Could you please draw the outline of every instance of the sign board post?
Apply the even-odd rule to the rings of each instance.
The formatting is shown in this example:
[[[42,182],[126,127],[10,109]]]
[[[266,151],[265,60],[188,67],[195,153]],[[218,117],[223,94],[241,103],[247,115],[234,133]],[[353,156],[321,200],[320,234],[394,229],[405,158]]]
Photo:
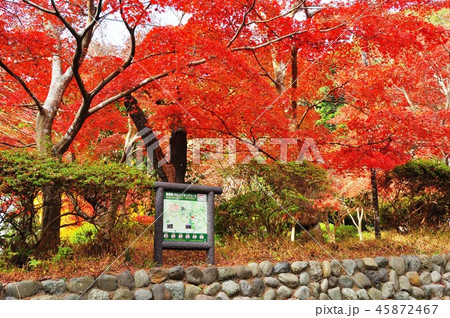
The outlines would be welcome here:
[[[214,248],[214,194],[222,194],[222,188],[206,186],[176,183],[156,182],[155,225],[154,248],[154,261],[159,267],[163,262],[163,250],[207,250],[207,261],[210,265],[215,263]]]

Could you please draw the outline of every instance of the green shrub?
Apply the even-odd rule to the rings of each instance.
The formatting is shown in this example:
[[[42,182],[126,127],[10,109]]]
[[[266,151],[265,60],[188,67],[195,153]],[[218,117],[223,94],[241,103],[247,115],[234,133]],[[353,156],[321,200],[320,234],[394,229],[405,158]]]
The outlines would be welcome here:
[[[358,235],[358,231],[356,227],[351,225],[341,225],[337,228],[336,233],[336,240],[338,241],[342,241],[348,238],[355,237],[359,236]],[[319,223],[320,228],[322,232],[322,236],[325,242],[329,242],[329,237],[328,232],[324,223]],[[329,226],[330,226],[330,230],[333,231],[334,229],[334,224],[330,223]]]
[[[94,241],[96,236],[98,232],[97,228],[92,224],[88,223],[84,223],[84,224],[76,229],[69,237],[69,242],[73,245],[82,245],[90,243]]]
[[[431,228],[436,228],[446,224],[450,218],[450,167],[442,162],[430,160],[414,160],[402,165],[398,166],[384,176],[381,180],[381,189],[385,192],[384,196],[385,200],[381,206],[380,215],[380,219],[384,228],[411,229],[417,228],[425,225]]]
[[[312,226],[318,223],[318,213],[313,207],[313,199],[320,197],[328,187],[327,175],[325,170],[308,162],[296,163],[263,165],[253,162],[247,165],[240,165],[226,171],[225,178],[230,178],[236,183],[233,194],[220,199],[221,203],[216,211],[216,232],[220,235],[237,235],[261,237],[268,235],[279,235],[289,230],[294,223],[298,222],[304,226]]]
[[[54,261],[60,261],[68,258],[72,256],[73,254],[73,249],[67,246],[65,247],[59,246],[57,254],[51,259]]]
[[[53,186],[60,189],[72,210],[64,214],[76,216],[78,222],[80,218],[96,225],[102,232],[102,236],[107,240],[112,229],[119,219],[118,210],[119,206],[136,202],[145,202],[150,195],[154,180],[141,171],[122,164],[97,162],[85,163],[66,163],[53,158],[43,157],[34,152],[8,150],[0,152],[0,227],[0,249],[8,249],[11,263],[18,265],[26,265],[30,256],[39,246],[40,238],[40,219],[37,215],[42,207],[38,202],[44,186]]]

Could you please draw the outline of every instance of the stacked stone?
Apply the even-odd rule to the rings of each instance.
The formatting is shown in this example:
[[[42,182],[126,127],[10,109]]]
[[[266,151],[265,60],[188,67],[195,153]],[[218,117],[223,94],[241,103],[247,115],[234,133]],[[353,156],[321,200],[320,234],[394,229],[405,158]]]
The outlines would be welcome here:
[[[266,300],[283,299],[358,300],[379,299],[450,299],[450,253],[445,255],[421,256],[408,255],[399,257],[380,257],[338,261],[314,261],[280,262],[273,264],[267,261],[259,263],[251,263],[246,266],[201,268],[193,267],[185,268],[178,266],[169,269],[157,268],[136,271],[133,275],[129,270],[117,275],[103,274],[96,278],[89,276],[74,278],[67,280],[22,281],[16,283],[0,284],[0,299],[47,299],[132,300],[167,300],[171,299],[182,300],[239,300],[262,299]]]

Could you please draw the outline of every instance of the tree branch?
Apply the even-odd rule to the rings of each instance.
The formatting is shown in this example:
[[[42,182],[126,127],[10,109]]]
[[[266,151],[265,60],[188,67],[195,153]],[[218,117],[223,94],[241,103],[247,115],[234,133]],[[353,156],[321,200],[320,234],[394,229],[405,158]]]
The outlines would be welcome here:
[[[246,12],[243,17],[243,21],[239,27],[237,31],[233,37],[229,42],[227,45],[227,47],[230,47],[235,40],[236,40],[243,28],[246,24],[246,19],[248,15],[255,6],[256,0],[253,0],[253,1],[250,7]]]
[[[280,37],[269,41],[258,45],[256,46],[249,46],[239,47],[231,49],[231,51],[238,51],[251,50],[255,50],[272,44],[280,41],[286,38],[292,37],[292,36],[300,34],[307,32],[307,30],[300,30],[302,31],[297,31]]]
[[[38,99],[33,93],[22,78],[16,74],[0,59],[0,67],[2,68],[19,83],[28,94],[33,100],[38,108],[39,112],[43,114],[44,110],[41,103]]]
[[[144,86],[152,82],[168,76],[172,73],[176,71],[176,69],[172,69],[161,73],[157,75],[147,78],[142,81],[137,85],[129,89],[109,98],[98,104],[94,107],[89,110],[88,116],[90,116],[98,111],[120,99],[138,90]],[[190,67],[200,65],[206,63],[207,61],[216,58],[213,55],[211,58],[195,61],[188,63],[187,67]]]
[[[22,0],[22,2],[24,2],[29,5],[45,13],[51,14],[52,15],[56,15],[56,12],[39,5],[31,1],[27,0]]]

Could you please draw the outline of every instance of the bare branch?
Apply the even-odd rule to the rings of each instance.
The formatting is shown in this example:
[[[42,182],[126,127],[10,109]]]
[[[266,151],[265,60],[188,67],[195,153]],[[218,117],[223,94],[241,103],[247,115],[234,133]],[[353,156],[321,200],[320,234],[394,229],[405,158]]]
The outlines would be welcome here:
[[[72,26],[62,15],[58,9],[54,0],[51,0],[51,3],[54,10],[54,14],[64,25],[74,37],[75,38],[78,40],[80,37],[80,36]]]
[[[246,12],[243,17],[243,21],[239,27],[237,31],[233,37],[229,42],[226,47],[230,47],[235,40],[236,40],[243,28],[246,24],[246,20],[248,15],[253,9],[255,6],[256,0],[253,0],[253,1],[250,7]]]
[[[231,49],[231,51],[238,51],[251,50],[255,50],[272,44],[280,41],[287,38],[291,37],[295,35],[301,34],[307,32],[307,30],[300,30],[302,31],[297,31],[280,37],[269,41],[258,45],[256,46],[247,46],[235,48]]]
[[[277,84],[277,83],[269,73],[264,67],[258,58],[255,51],[252,51],[253,54],[258,64],[261,68],[263,71],[265,73],[261,75],[267,76],[276,86]]]
[[[39,112],[42,113],[44,112],[43,108],[40,102],[36,96],[33,93],[22,78],[16,74],[0,59],[0,67],[2,68],[18,82],[24,89],[33,100],[38,108]]]
[[[22,0],[22,1],[35,8],[45,13],[51,14],[52,15],[56,15],[56,12],[39,5],[31,1],[27,0]]]
[[[292,13],[292,12],[296,12],[301,9],[321,8],[323,8],[324,7],[319,7],[303,6],[303,3],[300,4],[279,15],[268,19],[262,20],[252,21],[246,24],[248,25],[262,23],[267,23],[275,20],[288,15]]]

